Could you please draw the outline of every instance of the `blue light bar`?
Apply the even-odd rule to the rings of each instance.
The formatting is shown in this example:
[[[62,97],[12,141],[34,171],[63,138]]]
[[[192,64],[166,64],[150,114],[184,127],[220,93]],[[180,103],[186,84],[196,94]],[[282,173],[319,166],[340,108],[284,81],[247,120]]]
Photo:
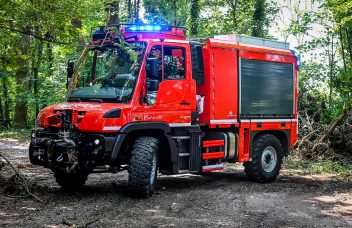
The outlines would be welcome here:
[[[158,25],[147,25],[141,24],[143,25],[125,25],[125,31],[136,32],[138,31],[143,32],[153,32],[168,31],[172,31],[172,26]]]

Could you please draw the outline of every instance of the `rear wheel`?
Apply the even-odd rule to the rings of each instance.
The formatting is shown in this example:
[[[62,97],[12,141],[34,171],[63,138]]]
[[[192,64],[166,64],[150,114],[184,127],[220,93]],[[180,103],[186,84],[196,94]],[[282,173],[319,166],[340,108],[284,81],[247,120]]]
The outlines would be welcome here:
[[[55,178],[57,183],[61,186],[66,189],[76,189],[82,187],[85,183],[87,179],[89,173],[81,171],[77,171],[74,173],[66,173],[62,170],[55,170],[54,173]]]
[[[130,162],[128,184],[128,188],[131,193],[136,196],[145,198],[150,197],[153,193],[155,188],[157,176],[157,155],[159,147],[159,143],[157,139],[153,137],[143,136],[145,137],[139,137],[135,142],[132,151],[132,156]]]
[[[278,138],[273,135],[269,134],[264,134],[257,137],[254,142],[252,148],[251,152],[251,156],[252,160],[244,163],[245,171],[248,178],[252,180],[264,183],[274,181],[278,175],[281,168],[282,161],[283,157],[283,148],[281,143]]]

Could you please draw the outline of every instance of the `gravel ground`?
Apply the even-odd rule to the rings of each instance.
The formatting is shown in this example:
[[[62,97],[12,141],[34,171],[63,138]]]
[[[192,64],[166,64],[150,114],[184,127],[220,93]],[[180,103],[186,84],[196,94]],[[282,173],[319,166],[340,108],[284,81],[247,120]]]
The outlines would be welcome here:
[[[138,199],[130,198],[125,191],[127,184],[127,171],[116,174],[94,174],[90,175],[85,187],[76,193],[62,190],[55,182],[51,171],[40,167],[32,166],[27,157],[28,141],[15,139],[0,139],[0,151],[9,158],[24,175],[38,185],[33,191],[44,203],[39,203],[30,198],[13,199],[0,195],[0,227],[142,227],[352,227],[352,185],[333,176],[317,175],[304,175],[297,172],[283,172],[273,184],[260,184],[248,181],[245,176],[242,169],[231,164],[227,164],[225,170],[221,172],[215,172],[205,176],[187,174],[172,176],[159,175],[156,193],[150,199]],[[6,165],[2,170],[3,175],[10,175],[10,170]]]

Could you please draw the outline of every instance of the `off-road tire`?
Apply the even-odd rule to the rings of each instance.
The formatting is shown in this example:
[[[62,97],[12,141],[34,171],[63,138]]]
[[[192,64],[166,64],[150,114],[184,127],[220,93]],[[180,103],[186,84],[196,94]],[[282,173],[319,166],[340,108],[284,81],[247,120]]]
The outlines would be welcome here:
[[[62,170],[55,170],[54,172],[54,176],[56,180],[56,181],[62,188],[67,189],[78,189],[82,187],[85,183],[87,179],[88,175],[88,173],[81,171],[77,171],[74,173],[66,173]]]
[[[147,136],[143,136],[136,139],[133,146],[132,151],[132,156],[130,161],[128,183],[128,189],[130,194],[137,197],[148,198],[153,194],[155,188],[157,176],[157,157],[158,153],[159,145],[158,139],[151,137]]]
[[[34,155],[34,146],[32,142],[31,142],[29,146],[29,159],[31,163],[31,164],[36,165],[42,165],[45,163],[41,160],[37,158],[39,157],[35,156]]]
[[[269,134],[264,134],[257,137],[254,141],[251,151],[251,161],[244,163],[244,170],[247,176],[251,180],[256,181],[262,183],[268,183],[274,181],[277,177],[280,171],[284,153],[282,145],[278,138],[273,135]],[[269,172],[265,170],[262,160],[262,156],[265,150],[269,150],[268,149],[276,152],[276,162],[271,166],[272,170]]]

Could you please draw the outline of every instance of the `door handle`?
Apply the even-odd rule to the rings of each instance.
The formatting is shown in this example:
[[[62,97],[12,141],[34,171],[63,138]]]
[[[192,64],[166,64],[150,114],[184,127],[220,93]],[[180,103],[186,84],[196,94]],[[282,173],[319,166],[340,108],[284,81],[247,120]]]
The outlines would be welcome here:
[[[180,102],[180,105],[190,105],[190,102],[187,102],[184,101]]]

